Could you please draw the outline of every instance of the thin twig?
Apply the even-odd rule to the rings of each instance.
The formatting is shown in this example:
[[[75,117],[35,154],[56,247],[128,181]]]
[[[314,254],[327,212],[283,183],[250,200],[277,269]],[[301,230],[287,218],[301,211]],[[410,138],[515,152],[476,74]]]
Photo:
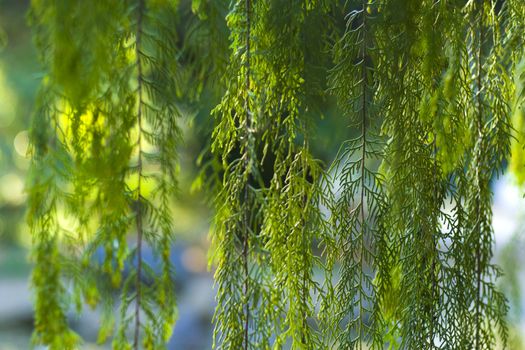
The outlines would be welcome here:
[[[138,5],[138,10],[137,27],[135,48],[136,58],[136,64],[138,72],[137,79],[138,87],[137,85],[138,103],[137,111],[138,139],[137,141],[138,145],[138,175],[137,194],[138,198],[137,203],[136,221],[137,235],[137,264],[136,287],[135,315],[134,349],[139,350],[140,317],[141,291],[142,257],[142,238],[143,234],[142,211],[141,190],[142,168],[142,148],[141,144],[142,134],[142,104],[143,98],[142,93],[142,72],[141,51],[140,53],[143,13],[145,7],[144,0],[139,0]]]

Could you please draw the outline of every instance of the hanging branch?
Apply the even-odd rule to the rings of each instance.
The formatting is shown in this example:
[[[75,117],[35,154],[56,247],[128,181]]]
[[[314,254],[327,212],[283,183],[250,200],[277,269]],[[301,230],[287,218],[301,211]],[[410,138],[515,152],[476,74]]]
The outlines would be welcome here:
[[[72,133],[64,119],[69,121],[80,114],[74,109],[84,103],[91,96],[93,85],[100,76],[86,65],[84,59],[95,56],[90,50],[99,43],[90,37],[80,46],[77,39],[83,34],[77,32],[71,33],[63,29],[75,23],[81,33],[86,29],[88,20],[80,15],[85,8],[80,4],[61,1],[52,2],[42,1],[31,5],[29,16],[42,63],[46,72],[36,105],[37,109],[33,117],[31,129],[32,161],[28,183],[29,195],[28,222],[34,243],[32,255],[35,261],[35,267],[31,279],[35,294],[35,328],[33,339],[34,344],[48,345],[51,349],[76,349],[81,342],[79,337],[70,330],[66,316],[70,305],[69,300],[77,296],[69,292],[71,279],[75,280],[75,268],[69,268],[78,262],[75,255],[78,243],[83,238],[75,236],[75,231],[63,224],[63,218],[73,218],[81,211],[71,205],[73,195],[70,191],[70,180],[76,177],[76,160],[70,152]],[[90,77],[75,83],[70,78],[86,74]],[[93,7],[93,16],[97,15],[102,6]],[[101,33],[108,28],[101,25]]]
[[[178,189],[177,171],[178,165],[178,149],[182,138],[179,123],[180,113],[172,97],[177,88],[176,73],[173,67],[178,68],[176,64],[177,51],[171,27],[177,8],[169,4],[162,6],[151,4],[147,7],[145,0],[139,0],[136,7],[137,15],[135,41],[135,70],[136,88],[131,91],[134,96],[136,112],[134,124],[137,130],[137,165],[129,170],[137,176],[137,185],[133,192],[135,210],[134,215],[137,234],[137,248],[130,258],[137,263],[137,270],[129,277],[134,277],[135,297],[133,346],[138,349],[140,345],[140,335],[143,328],[142,344],[146,349],[164,347],[170,338],[176,318],[174,275],[171,259],[171,249],[173,242],[173,224],[171,202]],[[157,272],[143,260],[142,251],[146,242],[160,259],[160,266]],[[154,185],[148,196],[144,195],[143,182],[147,178]],[[146,141],[154,151],[147,152],[143,147]],[[141,311],[145,316],[145,322],[141,320]]]
[[[434,203],[440,209],[440,213],[436,218],[433,246],[437,253],[433,261],[433,281],[432,298],[439,306],[434,314],[433,333],[430,338],[435,340],[430,344],[435,348],[467,348],[464,335],[471,317],[465,291],[467,283],[464,272],[463,259],[465,258],[463,240],[466,214],[464,204],[464,186],[467,182],[464,172],[467,153],[470,147],[467,108],[461,94],[461,88],[467,85],[470,78],[462,63],[467,56],[464,36],[465,24],[461,6],[451,1],[437,3],[429,0],[424,15],[421,59],[423,63],[422,74],[426,87],[420,113],[421,120],[429,126],[432,133],[432,155],[435,173]]]
[[[272,158],[273,174],[267,193],[262,234],[265,241],[265,249],[269,252],[273,277],[272,300],[279,300],[275,308],[269,311],[275,321],[275,347],[281,348],[289,341],[293,349],[313,349],[319,346],[319,339],[313,330],[310,322],[315,317],[312,295],[319,292],[319,288],[313,279],[313,268],[315,261],[312,251],[312,244],[321,233],[324,219],[320,207],[324,190],[320,184],[323,172],[319,162],[310,154],[309,139],[311,127],[306,113],[311,104],[305,97],[309,91],[305,82],[305,56],[306,44],[303,40],[308,30],[317,30],[305,25],[310,14],[321,9],[321,2],[297,1],[258,2],[258,27],[254,36],[263,38],[256,48],[263,53],[258,62],[258,79],[261,83],[261,95],[264,99],[263,110],[268,122],[262,138]],[[282,21],[283,16],[289,20]]]
[[[443,306],[434,292],[437,281],[436,271],[441,269],[436,239],[441,230],[438,218],[442,216],[441,208],[442,200],[436,196],[435,171],[436,162],[432,139],[432,124],[422,118],[433,118],[421,110],[421,102],[433,84],[428,87],[423,65],[417,51],[421,34],[421,28],[426,2],[416,1],[403,1],[401,10],[399,1],[385,1],[381,10],[384,22],[378,33],[378,44],[381,54],[378,61],[379,96],[386,102],[385,119],[383,131],[389,139],[383,164],[386,180],[388,211],[384,220],[390,232],[387,240],[393,259],[387,264],[380,264],[380,269],[389,269],[379,273],[382,278],[390,278],[395,291],[391,292],[393,305],[387,304],[388,297],[381,294],[382,311],[387,327],[385,341],[394,347],[399,340],[401,348],[435,348],[436,330],[440,328],[436,323],[438,315],[442,314]],[[401,19],[398,15],[399,11],[405,14]],[[436,78],[431,73],[429,81]],[[436,61],[439,57],[430,56]]]
[[[249,143],[252,139],[251,130],[252,126],[251,115],[249,104],[250,84],[250,59],[251,52],[250,48],[251,20],[251,0],[245,0],[246,31],[245,40],[246,49],[245,72],[245,96],[244,107],[246,115],[245,116],[245,132],[244,136],[245,142]],[[244,295],[249,295],[249,269],[248,265],[249,243],[249,217],[250,213],[246,211],[243,218],[244,222],[243,253],[242,251],[245,280],[244,285]],[[247,350],[249,346],[249,332],[250,304],[249,299],[247,299],[245,303],[244,345],[244,349]],[[248,144],[244,146],[247,151],[244,161],[244,165],[245,169],[249,169],[253,157],[250,153],[254,146]],[[248,184],[245,182],[244,189],[244,203],[250,203]]]
[[[35,328],[33,336],[33,343],[47,345],[52,349],[61,349],[74,350],[80,343],[80,339],[69,327],[67,320],[66,288],[62,279],[63,275],[63,256],[60,250],[61,236],[65,233],[58,221],[58,210],[63,203],[66,195],[62,187],[67,179],[67,175],[70,164],[64,146],[59,137],[60,132],[55,120],[56,112],[53,100],[48,100],[53,94],[50,86],[42,89],[39,103],[40,109],[34,114],[31,130],[32,152],[32,162],[29,181],[28,222],[33,239],[33,246],[32,257],[35,263],[31,278],[31,282],[35,292]]]
[[[507,96],[512,108],[512,125],[515,130],[513,142],[512,141],[511,157],[509,163],[509,168],[517,181],[521,185],[525,184],[525,149],[522,147],[525,142],[525,57],[525,40],[520,33],[525,26],[525,8],[519,0],[507,0],[505,4],[503,15],[507,16],[507,25],[505,29],[506,34],[504,38],[503,52],[507,56],[505,61],[508,65],[509,76],[504,80],[506,87]]]
[[[456,279],[456,252],[450,248],[452,242],[459,239],[460,228],[448,208],[447,196],[454,198],[457,186],[456,180],[464,170],[463,156],[468,144],[464,144],[466,124],[464,114],[457,112],[462,108],[457,106],[457,99],[452,91],[459,85],[462,78],[458,71],[458,47],[463,44],[463,18],[457,5],[448,1],[438,2],[431,0],[422,3],[421,14],[421,35],[418,43],[420,50],[415,53],[415,58],[420,60],[419,72],[422,85],[422,97],[419,113],[419,118],[427,135],[432,167],[432,174],[427,174],[432,180],[432,215],[429,222],[430,228],[423,254],[428,274],[430,291],[427,296],[432,307],[429,317],[427,345],[429,349],[439,349],[458,346],[458,338],[456,330],[449,330],[457,321],[454,315],[458,314],[456,308],[460,308],[461,293],[455,290],[455,283],[462,284]],[[461,204],[456,204],[456,214],[462,215]]]
[[[175,301],[170,251],[172,243],[171,201],[176,189],[177,147],[182,137],[176,119],[180,117],[172,98],[176,85],[171,67],[177,64],[172,28],[176,8],[171,4],[152,4],[147,15],[145,0],[139,0],[137,4],[100,2],[94,3],[64,1],[34,3],[35,23],[40,29],[37,35],[46,64],[52,68],[47,83],[54,88],[46,92],[56,132],[56,144],[60,146],[60,165],[46,160],[54,169],[63,169],[57,189],[61,191],[64,199],[53,200],[54,216],[66,212],[74,223],[67,234],[68,255],[59,255],[58,247],[49,253],[61,268],[56,270],[45,268],[53,273],[55,288],[62,289],[62,275],[71,282],[78,311],[84,302],[93,308],[103,301],[104,311],[98,340],[103,343],[113,332],[116,320],[112,308],[114,294],[120,297],[120,317],[113,345],[116,349],[144,347],[148,349],[161,347],[169,340],[175,320]],[[78,339],[68,332],[64,314],[56,314],[67,306],[64,300],[54,306],[57,311],[49,312],[60,324],[61,339],[56,340],[56,349],[70,349]],[[142,260],[142,250],[145,242],[161,257],[160,272],[156,272]],[[130,251],[125,241],[135,219],[138,249]],[[146,176],[153,180],[151,202],[145,199],[141,182]],[[133,150],[138,146],[138,166],[131,166]],[[141,145],[147,141],[155,151],[147,154]],[[138,186],[134,190],[130,184],[138,172]],[[135,36],[135,51],[129,47],[129,40]],[[132,140],[138,124],[138,145]],[[155,169],[152,174],[146,174],[145,164]],[[53,346],[51,338],[37,341]],[[134,313],[129,313],[133,299],[136,303]],[[128,333],[134,318],[134,334]],[[126,265],[133,266],[136,261],[137,269],[125,269]],[[144,285],[144,279],[154,281],[152,285]],[[144,337],[140,340],[140,329],[144,329]],[[129,17],[137,13],[137,22]],[[136,299],[129,296],[134,288]],[[145,315],[145,321],[141,320],[141,310]],[[94,17],[98,26],[92,26]],[[135,61],[129,58],[135,53]],[[62,187],[72,191],[66,193]]]
[[[499,269],[491,264],[493,236],[491,221],[491,200],[490,179],[500,171],[502,163],[509,151],[510,145],[510,128],[507,120],[508,110],[506,103],[502,100],[505,95],[501,90],[504,86],[500,81],[502,73],[497,62],[500,54],[500,34],[499,21],[494,2],[482,0],[473,3],[466,9],[472,20],[470,43],[475,58],[471,83],[475,98],[472,102],[471,126],[476,132],[472,135],[474,147],[467,174],[470,183],[467,194],[467,206],[468,220],[466,224],[466,235],[465,248],[471,250],[473,254],[472,261],[465,261],[466,274],[473,273],[471,301],[473,318],[471,343],[474,349],[490,348],[495,346],[495,333],[492,328],[497,326],[504,344],[508,335],[504,319],[507,309],[505,298],[496,288],[493,281],[500,275]]]
[[[261,226],[263,201],[261,197],[264,190],[257,153],[258,145],[255,135],[264,116],[257,114],[258,97],[256,80],[255,53],[252,29],[257,25],[252,14],[257,8],[251,0],[240,0],[232,4],[233,8],[226,20],[231,30],[232,54],[226,83],[228,88],[220,103],[213,112],[217,121],[213,135],[212,150],[222,162],[222,182],[215,198],[216,214],[214,231],[212,236],[213,254],[212,260],[218,264],[215,276],[218,287],[217,300],[218,304],[214,317],[214,348],[223,349],[254,349],[268,347],[271,340],[272,324],[268,319],[269,313],[264,311],[272,305],[266,286],[267,270],[265,261],[268,255],[261,251],[257,232]]]
[[[143,226],[142,222],[143,218],[141,188],[143,174],[142,171],[142,131],[143,127],[142,122],[143,95],[142,88],[143,74],[142,69],[141,50],[142,26],[143,14],[145,5],[143,0],[139,0],[137,11],[137,26],[135,44],[135,49],[137,73],[137,95],[138,103],[136,116],[138,132],[137,140],[138,154],[138,163],[137,167],[138,181],[136,190],[137,196],[136,220],[137,238],[137,250],[136,255],[137,263],[136,282],[135,287],[136,291],[135,302],[135,325],[133,346],[137,350],[139,349],[140,319],[141,304],[142,252],[143,230]]]
[[[480,349],[481,316],[480,305],[483,297],[481,289],[482,268],[481,263],[481,241],[486,239],[483,234],[479,225],[481,225],[480,220],[481,219],[480,206],[481,205],[479,196],[482,192],[480,174],[482,168],[481,159],[482,153],[483,129],[484,125],[483,121],[484,113],[483,109],[482,90],[483,69],[482,65],[483,47],[485,43],[484,35],[483,8],[480,8],[478,19],[479,27],[476,61],[476,100],[477,118],[475,123],[477,152],[474,159],[475,175],[475,191],[479,193],[475,198],[474,210],[478,218],[475,219],[476,225],[473,229],[480,234],[476,243],[475,254],[476,293],[475,302],[475,338],[474,349]]]
[[[376,242],[381,233],[376,221],[382,210],[381,177],[367,163],[381,158],[382,144],[374,130],[380,130],[377,114],[381,108],[374,99],[377,84],[371,80],[375,55],[373,34],[369,22],[374,20],[374,14],[378,11],[375,3],[365,0],[360,3],[360,8],[352,11],[348,16],[346,30],[334,48],[335,56],[335,65],[331,77],[332,92],[337,97],[345,115],[350,121],[350,126],[356,126],[361,134],[356,138],[345,142],[343,149],[332,167],[334,172],[339,173],[337,180],[340,184],[340,192],[331,212],[336,239],[336,256],[331,258],[341,260],[340,277],[332,304],[334,309],[328,309],[334,316],[334,327],[339,327],[346,323],[344,330],[339,332],[337,343],[346,348],[362,349],[364,344],[370,344],[378,329],[374,314],[375,295],[373,279]]]

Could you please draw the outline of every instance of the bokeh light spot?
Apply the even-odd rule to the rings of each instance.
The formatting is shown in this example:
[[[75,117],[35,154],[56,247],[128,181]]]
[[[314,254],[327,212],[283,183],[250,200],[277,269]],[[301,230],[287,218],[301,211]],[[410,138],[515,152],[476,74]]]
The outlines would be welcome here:
[[[24,183],[20,176],[13,173],[9,173],[0,178],[0,196],[3,200],[5,202],[12,205],[19,205],[23,203],[26,196],[24,190]]]
[[[16,135],[13,142],[14,147],[17,153],[24,158],[28,156],[27,153],[29,142],[28,132],[25,130],[23,130]]]

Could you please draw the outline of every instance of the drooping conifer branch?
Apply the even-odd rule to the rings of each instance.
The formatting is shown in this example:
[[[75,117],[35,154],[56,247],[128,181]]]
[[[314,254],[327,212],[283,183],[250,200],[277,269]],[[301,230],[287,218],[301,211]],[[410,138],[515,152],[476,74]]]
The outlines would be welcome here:
[[[421,120],[428,126],[431,133],[433,168],[437,171],[434,175],[434,204],[439,210],[436,220],[433,245],[436,253],[433,259],[433,278],[437,283],[437,288],[431,293],[432,299],[439,305],[434,311],[434,322],[430,345],[437,349],[465,347],[463,333],[471,317],[470,308],[466,300],[466,282],[464,275],[462,259],[465,214],[463,185],[465,181],[465,151],[470,145],[467,123],[468,119],[459,89],[470,79],[463,64],[466,55],[464,34],[465,30],[462,6],[448,1],[436,3],[430,0],[425,6],[423,22],[421,58],[423,62],[421,71],[425,88],[420,113]]]
[[[214,347],[220,349],[254,349],[269,343],[271,334],[269,321],[260,321],[268,316],[261,310],[270,299],[265,295],[265,267],[261,260],[265,259],[258,248],[257,230],[259,230],[261,218],[260,212],[262,204],[260,197],[261,182],[257,149],[258,145],[254,134],[257,130],[262,116],[256,115],[257,87],[254,83],[253,31],[256,6],[252,0],[240,0],[232,4],[232,9],[227,19],[231,31],[232,51],[230,64],[227,70],[233,76],[227,79],[226,84],[228,90],[214,111],[217,122],[214,130],[212,150],[222,162],[223,168],[222,181],[215,199],[217,213],[212,240],[214,247],[214,260],[217,264],[217,269],[215,274],[218,287],[217,299],[219,303],[215,314]],[[237,130],[233,133],[229,125],[237,125]]]
[[[431,171],[426,175],[432,194],[429,198],[430,203],[428,233],[424,239],[423,268],[428,270],[428,289],[426,307],[429,308],[428,330],[425,348],[432,349],[445,348],[455,343],[451,336],[449,322],[454,320],[449,305],[455,302],[456,296],[448,291],[454,277],[453,256],[449,250],[449,242],[455,238],[458,228],[448,210],[447,196],[453,193],[455,186],[452,173],[457,169],[462,169],[461,158],[456,155],[457,151],[446,153],[453,147],[449,144],[463,135],[461,114],[449,111],[450,103],[456,108],[455,101],[449,101],[444,91],[451,78],[448,74],[455,69],[457,38],[457,18],[459,10],[453,3],[430,1],[422,2],[420,32],[417,45],[420,49],[414,53],[415,58],[420,60],[419,73],[422,87],[419,111],[419,120],[422,124],[430,159]]]
[[[244,102],[244,108],[246,114],[244,124],[244,137],[246,144],[244,147],[246,151],[244,162],[244,167],[249,172],[250,163],[254,161],[251,153],[254,146],[249,144],[252,139],[252,120],[249,101],[250,89],[250,69],[251,49],[250,45],[251,39],[251,0],[245,0],[246,22],[246,47],[245,76],[244,80],[245,82],[246,96]],[[250,229],[249,221],[250,213],[247,208],[243,215],[244,226],[242,251],[244,271],[244,296],[250,295],[250,274],[248,257],[250,246],[250,241],[249,237]],[[246,297],[245,306],[244,335],[244,349],[248,350],[249,342],[248,334],[250,325],[250,300]],[[244,183],[244,203],[250,203],[248,183]],[[251,174],[248,172],[248,176]]]
[[[28,222],[33,239],[33,249],[32,254],[35,264],[31,279],[35,295],[35,327],[33,337],[34,344],[47,346],[52,350],[77,348],[81,342],[80,338],[70,330],[67,317],[69,311],[70,281],[64,278],[70,274],[67,262],[75,263],[66,248],[72,247],[76,236],[63,225],[64,212],[72,212],[69,182],[75,169],[74,159],[69,152],[69,130],[62,117],[72,118],[74,113],[69,106],[79,102],[80,91],[89,86],[89,82],[85,81],[75,86],[67,83],[59,61],[70,62],[77,48],[65,50],[68,35],[60,30],[61,26],[67,26],[72,22],[78,21],[79,27],[83,28],[85,24],[75,6],[71,9],[68,3],[58,2],[48,3],[44,1],[33,4],[29,14],[30,21],[35,30],[35,37],[43,67],[45,72],[32,120],[30,136],[32,161],[29,175]],[[80,67],[71,74],[82,72],[85,67]],[[62,20],[64,13],[69,13],[69,18]],[[86,43],[89,48],[93,43],[91,39]]]
[[[139,0],[135,9],[136,19],[135,32],[133,72],[136,83],[130,92],[133,97],[135,113],[133,124],[138,132],[134,147],[137,151],[137,165],[131,168],[131,174],[137,175],[137,185],[133,192],[134,215],[137,237],[137,246],[131,259],[136,262],[137,268],[134,274],[135,301],[134,318],[134,347],[161,348],[165,346],[171,335],[176,317],[174,287],[173,279],[174,275],[171,259],[171,248],[173,241],[173,224],[171,203],[178,190],[178,154],[177,150],[181,142],[180,113],[172,95],[178,89],[176,78],[177,60],[177,49],[172,41],[174,34],[170,22],[176,19],[176,7],[170,4],[162,5],[151,3],[147,4],[145,0]],[[142,252],[146,243],[159,258],[160,263],[157,272],[143,260]],[[144,187],[145,178],[152,184],[150,192],[146,197]],[[146,151],[144,144],[150,145],[153,151]],[[172,45],[164,45],[161,41],[165,41]]]
[[[264,112],[270,122],[263,136],[264,142],[269,145],[268,150],[275,157],[273,163],[273,174],[267,194],[267,205],[264,212],[263,237],[271,260],[274,300],[281,300],[279,307],[270,312],[277,321],[275,346],[280,349],[289,341],[293,349],[313,349],[317,347],[318,339],[309,322],[314,316],[312,296],[318,289],[313,279],[314,258],[312,252],[312,243],[318,233],[322,218],[319,206],[320,190],[318,186],[322,171],[319,163],[310,152],[308,138],[310,126],[306,112],[310,102],[304,98],[307,90],[304,77],[305,45],[302,34],[306,31],[305,22],[310,11],[316,8],[316,2],[302,1],[259,2],[257,37],[265,37],[256,48],[265,54],[261,57],[258,76],[262,89],[261,93],[265,99]],[[290,20],[284,21],[278,19],[284,15]]]
[[[481,241],[485,238],[481,226],[480,228],[482,218],[480,213],[481,205],[479,196],[483,193],[480,175],[482,166],[481,160],[483,149],[482,144],[484,136],[484,109],[482,95],[483,68],[482,66],[483,48],[485,44],[484,34],[485,36],[484,25],[483,6],[484,0],[480,0],[479,4],[477,20],[479,25],[478,28],[478,37],[476,61],[476,85],[475,89],[476,97],[476,117],[475,127],[477,151],[474,162],[475,172],[475,187],[474,191],[478,193],[475,197],[475,214],[478,218],[475,218],[476,225],[474,228],[475,232],[479,232],[479,237],[476,243],[475,254],[476,291],[475,302],[475,338],[474,349],[481,349],[480,337],[482,317],[480,307],[483,297],[481,289],[482,273],[481,258]]]
[[[251,153],[254,146],[249,144],[253,137],[251,134],[252,125],[249,101],[250,89],[250,69],[251,49],[250,45],[251,41],[251,0],[245,0],[246,31],[245,38],[245,91],[245,96],[244,107],[245,111],[244,132],[245,147],[246,152],[244,160],[244,167],[250,177],[250,171],[248,170],[253,159]],[[250,295],[249,259],[250,240],[249,239],[250,226],[249,222],[251,213],[248,211],[249,207],[246,207],[243,217],[244,232],[243,233],[243,246],[242,251],[244,274],[244,296]],[[249,346],[250,303],[250,299],[246,297],[245,306],[244,335],[244,350],[248,350]],[[248,183],[244,183],[244,203],[250,203]]]
[[[344,347],[360,349],[374,339],[376,330],[376,322],[374,313],[375,287],[372,281],[375,268],[374,257],[379,227],[376,222],[381,211],[381,181],[379,175],[367,163],[379,159],[381,150],[381,142],[376,133],[380,128],[377,114],[380,109],[374,102],[376,83],[371,80],[375,55],[373,32],[369,27],[375,12],[377,15],[377,4],[369,1],[362,1],[348,16],[345,31],[334,49],[336,66],[333,70],[331,80],[332,90],[338,99],[345,115],[349,120],[349,125],[357,127],[359,131],[359,137],[345,142],[341,154],[334,163],[334,172],[339,173],[337,180],[340,184],[339,197],[332,210],[332,220],[337,242],[336,258],[341,260],[341,276],[336,289],[333,314],[337,315],[334,326],[338,327],[347,323],[336,341]]]
[[[398,290],[395,295],[399,298],[395,305],[391,305],[389,325],[390,346],[399,340],[401,348],[419,348],[426,349],[433,346],[435,318],[439,312],[440,305],[431,293],[435,274],[433,267],[438,253],[434,244],[434,237],[440,230],[437,219],[440,215],[440,203],[436,203],[433,167],[434,163],[432,145],[429,141],[433,131],[420,115],[420,104],[426,88],[422,75],[422,68],[417,49],[421,35],[421,23],[426,2],[414,1],[385,1],[382,9],[384,22],[380,29],[378,43],[381,53],[377,71],[380,81],[380,95],[386,102],[385,119],[383,131],[389,139],[383,166],[387,182],[386,186],[389,205],[386,221],[390,232],[388,241],[394,253],[390,262],[391,279],[396,282]],[[397,15],[400,10],[405,15],[401,18]]]
[[[137,204],[136,213],[137,247],[136,255],[137,267],[135,287],[136,291],[135,302],[135,311],[134,340],[133,345],[136,350],[139,350],[139,340],[141,324],[140,322],[141,302],[142,293],[141,289],[142,283],[142,255],[143,233],[143,220],[142,185],[143,172],[142,145],[142,134],[143,124],[142,120],[143,96],[142,84],[143,78],[142,55],[141,51],[142,45],[142,25],[145,8],[144,0],[139,0],[137,10],[137,21],[135,41],[136,68],[137,70],[137,111],[136,115],[137,119],[137,141],[138,153],[137,176],[138,175],[136,192]]]
[[[41,108],[34,114],[31,130],[32,150],[33,158],[31,168],[28,217],[28,221],[34,244],[32,255],[35,265],[31,278],[32,285],[35,290],[35,328],[33,338],[34,343],[47,345],[54,350],[62,349],[73,350],[79,345],[80,339],[69,327],[66,314],[68,309],[64,301],[67,293],[63,280],[63,256],[61,252],[61,237],[65,232],[59,223],[58,212],[63,203],[66,194],[63,189],[65,181],[66,170],[70,165],[61,139],[57,122],[53,87],[48,83],[42,87],[39,104]]]
[[[494,282],[500,273],[496,267],[491,264],[493,235],[491,223],[491,197],[490,180],[500,172],[502,162],[508,153],[510,136],[507,105],[503,100],[504,94],[502,90],[504,86],[499,80],[503,73],[496,62],[500,51],[500,34],[499,19],[496,12],[495,2],[483,0],[469,3],[466,9],[470,24],[468,47],[474,61],[469,62],[471,69],[471,91],[474,96],[470,102],[470,123],[472,130],[472,155],[469,159],[467,174],[467,188],[466,197],[467,219],[465,228],[466,234],[464,249],[473,252],[464,260],[465,278],[470,285],[471,293],[467,298],[470,302],[472,316],[470,345],[476,349],[490,348],[496,345],[496,333],[500,334],[505,344],[506,338],[506,329],[504,318],[506,311],[506,302],[500,291],[495,287]]]
[[[512,109],[512,124],[515,130],[510,161],[510,168],[518,183],[522,185],[525,183],[525,149],[522,147],[525,142],[525,42],[525,38],[519,34],[525,26],[525,8],[519,0],[509,0],[505,2],[504,12],[508,17],[508,26],[505,30],[506,34],[504,38],[505,42],[503,51],[507,56],[509,76],[506,80],[507,92]]]
[[[176,186],[177,146],[180,141],[180,130],[176,120],[179,115],[172,97],[175,90],[172,68],[177,63],[171,29],[176,8],[169,4],[152,3],[147,15],[144,11],[146,3],[141,0],[132,4],[101,2],[93,3],[64,1],[42,2],[34,5],[35,9],[46,8],[47,15],[39,18],[39,24],[43,30],[42,51],[53,72],[50,79],[57,92],[54,102],[57,138],[65,146],[61,156],[70,163],[64,170],[64,188],[71,189],[58,210],[66,209],[79,233],[68,233],[69,256],[63,256],[64,275],[72,284],[76,304],[84,302],[93,308],[103,300],[105,310],[98,340],[103,343],[112,333],[117,320],[114,316],[112,295],[120,295],[120,317],[113,346],[117,348],[161,347],[169,339],[175,319],[175,303],[170,252],[172,234],[170,205]],[[154,252],[162,257],[158,275],[138,257],[142,248],[130,252],[126,239],[135,219],[139,242],[147,242]],[[152,181],[154,205],[146,200],[140,182],[147,175]],[[160,170],[153,174],[145,174],[145,162]],[[133,151],[139,148],[138,166],[131,166]],[[134,312],[130,313],[133,289],[138,296]],[[138,191],[129,184],[138,171]],[[147,154],[141,145],[146,141],[155,152]],[[133,323],[130,314],[137,315],[134,331],[129,332]],[[137,45],[134,50],[129,45],[133,36]],[[155,282],[150,286],[144,284],[144,277]],[[133,137],[138,123],[138,145]],[[139,328],[145,332],[139,341]],[[114,294],[114,288],[119,288],[121,293]],[[64,335],[63,342],[72,340]],[[93,17],[99,25],[93,27]],[[146,317],[141,321],[141,309]]]
[[[362,5],[362,20],[363,34],[361,48],[361,77],[362,81],[361,114],[361,129],[362,147],[360,163],[360,176],[361,180],[360,197],[360,201],[358,205],[360,208],[360,214],[359,224],[360,228],[359,247],[359,273],[358,284],[367,288],[371,288],[373,283],[365,283],[363,277],[365,265],[366,233],[365,229],[368,225],[365,220],[365,192],[366,188],[365,181],[365,165],[367,154],[367,150],[366,146],[367,140],[367,100],[368,70],[366,64],[368,52],[367,47],[368,43],[367,32],[367,20],[366,12],[369,5],[367,1],[363,0]],[[358,303],[359,314],[358,317],[357,334],[359,338],[358,348],[361,350],[363,342],[361,337],[367,338],[363,331],[364,326],[363,322],[365,307],[363,304],[363,294],[359,292]],[[373,253],[366,251],[367,254],[373,255]]]

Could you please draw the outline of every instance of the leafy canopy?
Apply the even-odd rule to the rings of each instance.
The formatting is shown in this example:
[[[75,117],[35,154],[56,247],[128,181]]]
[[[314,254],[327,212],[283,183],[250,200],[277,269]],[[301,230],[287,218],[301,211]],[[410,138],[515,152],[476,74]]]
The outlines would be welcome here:
[[[495,284],[501,270],[492,263],[491,182],[509,162],[520,184],[525,179],[523,142],[525,9],[521,0],[337,0],[201,0],[185,1],[151,0],[105,1],[33,0],[29,17],[45,71],[31,130],[32,167],[29,179],[30,203],[28,217],[34,242],[35,342],[56,349],[76,349],[82,340],[69,328],[66,315],[71,304],[105,305],[99,342],[112,337],[114,349],[164,349],[176,319],[173,267],[170,260],[174,226],[172,204],[178,189],[180,145],[183,139],[182,110],[205,110],[212,100],[210,140],[200,158],[201,171],[195,186],[204,186],[215,210],[210,257],[217,286],[214,349],[491,349],[507,340],[506,300]],[[318,160],[319,125],[321,118],[334,118],[347,127],[335,159]],[[159,271],[148,265],[142,256],[145,245],[151,246],[162,262]],[[67,230],[64,221],[73,222],[74,230]],[[114,316],[114,303],[121,311]]]

